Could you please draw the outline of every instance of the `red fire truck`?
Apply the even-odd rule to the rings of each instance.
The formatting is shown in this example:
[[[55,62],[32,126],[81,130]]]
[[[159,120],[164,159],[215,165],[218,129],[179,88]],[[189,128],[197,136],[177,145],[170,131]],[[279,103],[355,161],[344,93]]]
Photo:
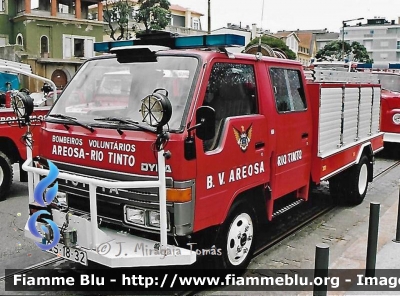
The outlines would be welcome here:
[[[20,84],[19,85],[20,76],[23,75],[44,81],[49,81],[47,79],[33,74],[32,73],[29,65],[0,59],[0,81],[9,87],[5,89],[0,88],[0,200],[6,198],[8,192],[12,184],[13,178],[13,163],[20,163],[20,180],[26,182],[27,180],[27,174],[21,168],[22,164],[26,159],[27,152],[26,145],[26,130],[19,127],[25,124],[25,120],[18,120],[11,105],[12,97],[16,95],[25,95],[25,93],[18,91]],[[41,121],[47,113],[50,107],[37,107],[34,111],[29,122],[31,132],[36,140],[28,144],[32,146],[35,156],[38,152],[38,148],[39,133]]]
[[[386,67],[382,67],[378,69],[371,66],[371,68],[365,68],[366,65],[358,70],[370,75],[374,75],[378,79],[382,89],[381,112],[381,131],[384,132],[384,140],[385,144],[392,143],[400,143],[400,75],[399,64],[390,64]]]
[[[47,209],[61,232],[61,240],[50,252],[83,264],[92,261],[111,267],[178,265],[192,264],[198,254],[214,255],[216,261],[225,268],[242,268],[247,266],[253,251],[258,227],[279,211],[276,201],[293,192],[299,200],[308,200],[310,184],[329,180],[331,192],[337,200],[354,205],[363,202],[373,172],[374,154],[383,149],[383,134],[379,129],[381,86],[376,83],[360,83],[306,82],[301,64],[294,61],[249,54],[231,54],[226,47],[244,44],[244,38],[234,35],[214,35],[177,37],[151,34],[134,40],[98,43],[94,48],[100,52],[111,52],[86,61],[65,89],[45,119],[41,131],[38,157],[28,159],[23,166],[30,176],[50,175],[50,163],[59,168],[57,196]],[[41,237],[34,236],[26,225],[25,235],[37,241],[53,242],[51,231]],[[34,200],[31,186],[29,207],[31,215],[41,208]],[[37,224],[47,225],[42,219]]]

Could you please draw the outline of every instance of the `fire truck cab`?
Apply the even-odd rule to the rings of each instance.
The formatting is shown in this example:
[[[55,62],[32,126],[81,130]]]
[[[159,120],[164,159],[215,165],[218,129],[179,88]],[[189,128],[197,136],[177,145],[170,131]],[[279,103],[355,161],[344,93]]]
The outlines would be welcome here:
[[[299,200],[308,200],[310,184],[332,179],[331,189],[336,198],[354,204],[361,203],[366,193],[368,182],[372,180],[373,156],[383,145],[379,124],[380,85],[376,83],[360,83],[306,82],[301,63],[294,61],[249,54],[231,54],[225,47],[244,44],[242,37],[234,35],[215,35],[180,37],[163,36],[155,38],[151,34],[140,39],[96,44],[95,50],[110,53],[87,60],[75,75],[49,113],[42,126],[39,158],[28,159],[23,167],[39,181],[38,175],[49,175],[52,162],[58,169],[58,195],[46,208],[62,233],[60,242],[48,251],[84,264],[89,260],[113,267],[193,264],[197,254],[210,253],[225,268],[246,268],[254,249],[257,229],[264,221],[273,219],[277,199],[294,192]],[[51,230],[46,234],[33,231],[27,224],[25,234],[43,244],[52,244]],[[43,208],[33,196],[34,185],[29,196],[31,215]],[[111,77],[112,84],[104,86],[104,77]],[[47,224],[42,218],[37,224]]]

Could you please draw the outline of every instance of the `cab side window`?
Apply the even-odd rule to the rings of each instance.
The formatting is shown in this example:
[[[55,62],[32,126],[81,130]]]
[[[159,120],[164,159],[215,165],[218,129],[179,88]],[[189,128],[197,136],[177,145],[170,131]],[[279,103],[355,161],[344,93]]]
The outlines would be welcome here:
[[[270,73],[276,106],[278,112],[281,113],[306,110],[307,108],[305,97],[304,88],[302,82],[301,76],[301,72],[297,70],[290,69],[276,68],[271,68]]]
[[[204,142],[204,151],[210,151],[218,147],[221,134],[225,125],[225,121],[227,117],[242,116],[257,113],[256,87],[254,69],[252,65],[225,63],[215,63],[212,69],[207,88],[206,96],[204,100],[204,105],[208,105],[215,110],[216,125],[215,136],[213,139]]]

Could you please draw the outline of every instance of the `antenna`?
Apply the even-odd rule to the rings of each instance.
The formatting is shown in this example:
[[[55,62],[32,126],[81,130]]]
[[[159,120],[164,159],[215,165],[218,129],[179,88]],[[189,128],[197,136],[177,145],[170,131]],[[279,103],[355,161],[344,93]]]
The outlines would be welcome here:
[[[263,19],[264,5],[264,0],[263,0],[262,4],[261,19],[261,30],[262,28],[263,23]]]
[[[257,50],[256,57],[258,60],[261,59],[262,55],[261,48],[261,37],[260,35],[259,40],[258,48]],[[262,30],[263,19],[264,5],[264,0],[263,0],[262,4],[261,19],[261,32]]]

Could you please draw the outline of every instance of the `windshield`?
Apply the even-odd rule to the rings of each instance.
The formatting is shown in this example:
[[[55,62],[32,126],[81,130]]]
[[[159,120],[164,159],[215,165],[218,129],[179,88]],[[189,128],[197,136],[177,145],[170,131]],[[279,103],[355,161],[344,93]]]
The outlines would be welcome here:
[[[163,94],[167,92],[172,106],[172,117],[168,124],[170,130],[179,130],[183,124],[185,108],[187,104],[198,62],[197,58],[186,56],[158,56],[157,62],[131,63],[119,63],[116,58],[100,59],[89,61],[83,65],[63,92],[49,114],[61,114],[73,117],[78,121],[90,122],[92,124],[117,124],[112,122],[100,122],[93,119],[108,117],[128,119],[133,121],[142,122],[142,117],[140,112],[141,100],[157,89],[164,89]]]
[[[382,88],[388,90],[398,92],[400,92],[400,75],[395,74],[383,73],[379,73],[378,75]]]

